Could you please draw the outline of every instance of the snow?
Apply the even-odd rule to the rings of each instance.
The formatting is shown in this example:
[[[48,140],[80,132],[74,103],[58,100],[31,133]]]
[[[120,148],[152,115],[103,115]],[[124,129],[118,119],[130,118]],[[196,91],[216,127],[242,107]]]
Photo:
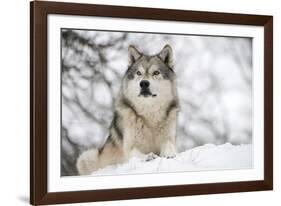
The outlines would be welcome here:
[[[252,168],[252,144],[234,145],[229,143],[225,143],[225,144],[217,146],[213,144],[208,144],[194,148],[178,154],[175,158],[170,159],[159,157],[150,161],[146,161],[142,159],[136,157],[132,157],[128,162],[123,164],[111,165],[99,170],[94,172],[92,175],[109,175],[132,174],[157,173],[160,172],[177,172],[196,171],[219,170],[242,169],[248,169]]]

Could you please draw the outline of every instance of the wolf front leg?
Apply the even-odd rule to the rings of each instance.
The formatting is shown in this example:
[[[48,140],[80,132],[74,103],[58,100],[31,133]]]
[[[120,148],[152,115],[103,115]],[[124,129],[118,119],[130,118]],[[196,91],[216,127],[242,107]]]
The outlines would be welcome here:
[[[156,158],[158,156],[153,153],[145,154],[142,152],[136,147],[135,146],[133,142],[129,141],[125,141],[123,147],[124,152],[126,161],[127,160],[128,162],[130,158],[136,157],[144,161],[150,161]]]
[[[161,157],[170,158],[174,158],[176,156],[177,152],[175,144],[176,143],[170,140],[166,141],[161,145],[160,151],[160,155]]]
[[[168,126],[165,128],[167,128],[166,133],[167,134],[163,139],[163,141],[160,147],[160,156],[162,157],[171,158],[175,157],[177,152],[176,145],[176,111],[174,111],[173,115],[170,115],[170,118],[168,123],[167,121]]]

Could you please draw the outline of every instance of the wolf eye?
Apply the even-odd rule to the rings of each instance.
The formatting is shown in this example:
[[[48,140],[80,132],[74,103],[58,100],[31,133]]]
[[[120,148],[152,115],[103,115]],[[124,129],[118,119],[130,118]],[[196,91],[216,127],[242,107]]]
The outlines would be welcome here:
[[[136,73],[138,76],[142,75],[140,71],[136,71],[138,72]]]
[[[154,70],[153,75],[159,75],[161,73],[159,71],[155,71]]]

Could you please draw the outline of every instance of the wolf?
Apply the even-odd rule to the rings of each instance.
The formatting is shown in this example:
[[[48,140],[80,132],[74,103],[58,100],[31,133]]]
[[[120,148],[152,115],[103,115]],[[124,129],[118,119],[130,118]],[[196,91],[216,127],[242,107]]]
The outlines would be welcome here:
[[[179,109],[179,103],[176,82],[176,76],[173,63],[173,52],[170,45],[165,45],[159,53],[154,55],[148,55],[141,53],[135,46],[131,45],[128,48],[129,59],[128,68],[122,80],[121,88],[114,104],[114,113],[107,140],[101,148],[93,148],[85,151],[77,158],[76,167],[80,175],[89,175],[94,171],[112,164],[122,163],[128,161],[131,157],[136,156],[146,161],[151,160],[158,156],[169,158],[174,158],[177,152],[176,147],[176,134],[177,116]]]

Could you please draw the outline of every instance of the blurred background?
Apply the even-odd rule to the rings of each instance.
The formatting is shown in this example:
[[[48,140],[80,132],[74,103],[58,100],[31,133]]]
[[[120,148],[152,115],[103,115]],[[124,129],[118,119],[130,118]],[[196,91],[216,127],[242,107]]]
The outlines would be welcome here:
[[[107,136],[108,129],[112,119],[112,106],[120,87],[121,79],[127,68],[128,57],[127,49],[130,44],[134,45],[141,51],[147,54],[154,54],[159,52],[165,44],[170,44],[174,53],[174,61],[181,109],[179,113],[177,133],[177,147],[180,152],[198,146],[210,143],[218,145],[228,142],[235,144],[250,144],[252,140],[252,38],[208,36],[178,35],[165,35],[142,33],[127,33],[63,29],[61,33],[62,53],[62,127],[61,162],[61,176],[77,175],[75,164],[78,155],[83,151],[91,147],[99,147],[103,145]]]

